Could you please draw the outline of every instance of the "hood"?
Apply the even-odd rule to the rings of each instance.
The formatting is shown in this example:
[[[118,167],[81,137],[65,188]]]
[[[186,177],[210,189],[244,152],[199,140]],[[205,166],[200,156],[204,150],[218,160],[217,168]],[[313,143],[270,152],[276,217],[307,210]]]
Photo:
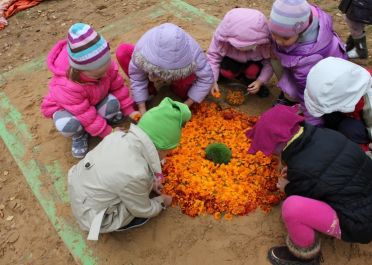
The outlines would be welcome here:
[[[55,74],[56,75],[62,76],[66,76],[66,74],[69,68],[68,54],[67,47],[67,40],[60,40],[52,49],[49,53],[47,59],[47,63],[49,70]]]
[[[372,79],[370,73],[362,67],[349,61],[339,58],[329,57],[318,62],[310,71],[307,78],[307,82],[304,94],[305,105],[311,115],[318,117],[330,113],[338,111],[345,113],[353,112],[357,103],[367,92],[367,90],[372,90]]]
[[[225,42],[229,43],[236,48],[241,48],[253,45],[257,45],[266,44],[270,42],[270,34],[266,18],[263,13],[257,10],[245,8],[236,8],[231,10],[226,14],[221,22],[217,28],[215,33],[215,37],[218,41]]]
[[[305,54],[309,55],[315,53],[317,53],[322,50],[330,46],[334,40],[333,22],[332,17],[322,10],[316,6],[312,5],[311,8],[313,16],[318,16],[319,26],[318,36],[315,42],[313,42],[308,45],[299,45],[297,42],[290,46],[286,47],[281,46],[278,50],[283,51],[287,54],[290,54],[294,56],[301,56]]]
[[[166,70],[174,70],[186,68],[194,63],[193,52],[191,49],[190,41],[191,37],[181,28],[171,23],[164,23],[147,31],[140,39],[136,45],[134,52],[139,54],[150,64]]]

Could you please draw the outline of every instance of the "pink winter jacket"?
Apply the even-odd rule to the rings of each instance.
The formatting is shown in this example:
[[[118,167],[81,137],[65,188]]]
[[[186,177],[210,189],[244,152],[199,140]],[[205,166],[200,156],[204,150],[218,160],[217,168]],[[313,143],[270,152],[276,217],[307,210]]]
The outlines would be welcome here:
[[[116,63],[112,62],[105,76],[96,82],[91,82],[82,84],[71,81],[67,77],[67,72],[69,68],[68,55],[66,47],[68,40],[61,40],[53,47],[48,56],[47,61],[48,67],[54,75],[49,83],[49,93],[44,98],[41,106],[41,110],[44,116],[50,119],[57,110],[66,110],[76,117],[87,132],[91,135],[103,138],[111,132],[112,128],[107,123],[105,119],[97,113],[95,106],[106,97],[109,93],[116,97],[120,103],[121,110],[124,115],[128,115],[134,111],[133,107],[134,103],[129,94],[129,90],[124,84],[123,78],[118,74],[118,67]]]
[[[207,53],[208,60],[212,69],[215,80],[218,80],[220,68],[220,63],[225,56],[242,63],[249,61],[261,61],[263,65],[263,68],[258,79],[265,83],[270,80],[273,73],[272,67],[270,61],[270,35],[266,18],[260,11],[246,8],[236,8],[229,11],[225,16],[215,31],[213,38]],[[257,45],[256,50],[242,51],[237,48],[242,48],[253,45]]]

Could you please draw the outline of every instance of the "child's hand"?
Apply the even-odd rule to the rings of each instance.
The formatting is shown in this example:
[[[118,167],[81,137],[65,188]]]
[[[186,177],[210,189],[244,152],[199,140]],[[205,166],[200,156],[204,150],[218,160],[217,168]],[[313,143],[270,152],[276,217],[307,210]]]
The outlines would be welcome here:
[[[253,82],[249,85],[248,86],[247,90],[249,93],[250,94],[256,94],[259,90],[263,83],[258,79],[257,80]]]
[[[221,93],[217,83],[215,83],[211,90],[211,93],[213,97],[218,99],[221,98]]]
[[[279,179],[278,178],[277,187],[280,191],[285,192],[285,189],[286,185],[290,182],[285,178],[281,177]]]
[[[217,82],[215,82],[211,89],[211,93],[213,96],[218,93],[220,93],[220,90],[218,85]]]
[[[147,110],[146,111],[146,106],[145,102],[141,102],[139,103],[138,104],[138,109],[141,115],[143,115]]]
[[[158,178],[154,178],[153,183],[153,191],[160,195],[163,188],[163,186],[161,182],[161,179]]]
[[[168,195],[164,194],[161,194],[162,199],[163,198],[165,206],[167,207],[171,206],[172,202],[172,197]]]
[[[287,174],[288,168],[289,167],[285,166],[281,169],[280,176],[280,177],[285,178],[287,178]]]
[[[191,107],[191,105],[195,102],[190,98],[189,98],[183,103],[185,104],[189,107]]]
[[[141,114],[139,111],[135,111],[133,112],[128,116],[131,118],[131,119],[137,122],[139,121],[142,115]]]

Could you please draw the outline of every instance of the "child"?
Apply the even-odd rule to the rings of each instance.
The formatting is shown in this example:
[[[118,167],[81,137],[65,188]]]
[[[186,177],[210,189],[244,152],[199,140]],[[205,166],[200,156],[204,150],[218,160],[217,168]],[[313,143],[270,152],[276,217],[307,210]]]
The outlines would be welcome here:
[[[281,89],[283,93],[279,96],[278,103],[291,105],[294,101],[300,103],[306,120],[310,123],[316,125],[322,124],[322,120],[311,116],[306,109],[304,102],[303,95],[306,84],[306,77],[312,67],[319,61],[324,58],[331,56],[343,58],[347,59],[344,45],[333,30],[332,18],[318,7],[311,5],[305,0],[276,0],[273,5],[270,16],[269,23],[269,27],[274,42],[274,51],[280,62],[283,67],[283,75],[279,77],[279,81],[278,85]]]
[[[207,96],[211,89],[213,82],[213,74],[209,65],[206,57],[198,43],[188,34],[184,30],[173,24],[169,23],[165,23],[155,27],[146,32],[140,39],[135,46],[128,44],[121,44],[117,49],[116,54],[118,61],[125,73],[129,76],[134,99],[141,113],[146,112],[146,102],[150,99],[149,95],[154,95],[159,88],[167,83],[175,94],[185,101],[184,103],[190,106],[195,102],[200,103]]]
[[[372,241],[372,162],[357,145],[338,132],[328,129],[315,127],[309,124],[303,123],[304,118],[296,114],[297,109],[289,106],[278,105],[263,114],[252,130],[246,134],[252,140],[249,153],[255,153],[260,150],[266,155],[279,154],[283,162],[286,166],[282,172],[283,177],[279,179],[277,186],[289,196],[282,205],[282,216],[289,234],[286,241],[287,246],[275,247],[269,250],[268,257],[272,264],[301,264],[314,265],[319,264],[320,256],[320,243],[317,231],[347,242],[366,243]]]
[[[270,62],[270,34],[265,16],[260,11],[246,8],[236,8],[231,10],[226,14],[216,30],[209,48],[207,54],[208,59],[213,71],[214,79],[217,83],[220,75],[228,79],[233,79],[241,77],[248,85],[247,91],[251,94],[257,94],[262,97],[268,96],[269,91],[265,85],[272,77],[273,71]],[[216,83],[212,92],[214,93],[220,91]]]
[[[162,177],[161,170],[161,160],[173,149],[179,144],[182,127],[191,117],[191,113],[187,105],[165,98],[159,105],[145,113],[137,125],[131,124],[129,132],[117,131],[113,132],[88,153],[84,159],[70,169],[68,176],[68,187],[72,210],[81,228],[89,232],[88,240],[97,240],[99,233],[106,233],[131,228],[142,225],[147,222],[149,218],[156,216],[167,207],[171,205],[172,197],[161,193],[161,185],[157,179]],[[149,195],[152,189],[160,194],[150,200]]]
[[[48,118],[53,118],[57,130],[66,137],[72,137],[72,155],[77,158],[82,158],[88,152],[88,134],[103,138],[111,132],[112,128],[107,123],[106,119],[114,123],[121,120],[123,115],[129,115],[132,119],[139,113],[133,110],[133,101],[129,95],[128,89],[124,84],[122,77],[118,73],[118,67],[110,58],[110,51],[109,46],[105,39],[88,25],[81,23],[76,23],[69,28],[68,39],[59,41],[53,48],[48,56],[47,62],[53,76],[49,84],[49,92],[42,102],[41,109],[44,116]]]
[[[351,59],[358,59],[356,58],[364,59],[368,59],[368,51],[366,39],[365,28],[365,24],[372,24],[372,1],[368,0],[342,0],[340,4],[339,9],[345,14],[344,19],[349,28],[350,34],[347,40],[346,45],[346,49],[348,53],[348,57]]]
[[[364,150],[368,152],[368,145],[371,141],[372,137],[372,81],[371,72],[356,64],[339,58],[329,57],[318,62],[311,70],[307,78],[307,83],[304,95],[305,104],[310,114],[316,117],[323,117],[325,123],[325,127],[337,130],[356,143],[361,144]]]

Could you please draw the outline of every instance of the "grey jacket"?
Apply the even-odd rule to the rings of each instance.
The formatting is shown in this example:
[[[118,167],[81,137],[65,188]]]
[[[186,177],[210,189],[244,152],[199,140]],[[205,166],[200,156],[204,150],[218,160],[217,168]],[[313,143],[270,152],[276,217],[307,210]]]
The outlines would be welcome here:
[[[148,198],[153,186],[154,173],[161,173],[161,165],[156,148],[146,133],[133,123],[127,133],[120,131],[112,133],[103,139],[101,143],[88,153],[84,159],[70,169],[68,175],[68,189],[73,213],[82,229],[90,231],[88,239],[97,240],[99,233],[105,233],[114,231],[132,221],[134,217],[140,217],[149,218],[158,215],[162,210],[163,197]]]

